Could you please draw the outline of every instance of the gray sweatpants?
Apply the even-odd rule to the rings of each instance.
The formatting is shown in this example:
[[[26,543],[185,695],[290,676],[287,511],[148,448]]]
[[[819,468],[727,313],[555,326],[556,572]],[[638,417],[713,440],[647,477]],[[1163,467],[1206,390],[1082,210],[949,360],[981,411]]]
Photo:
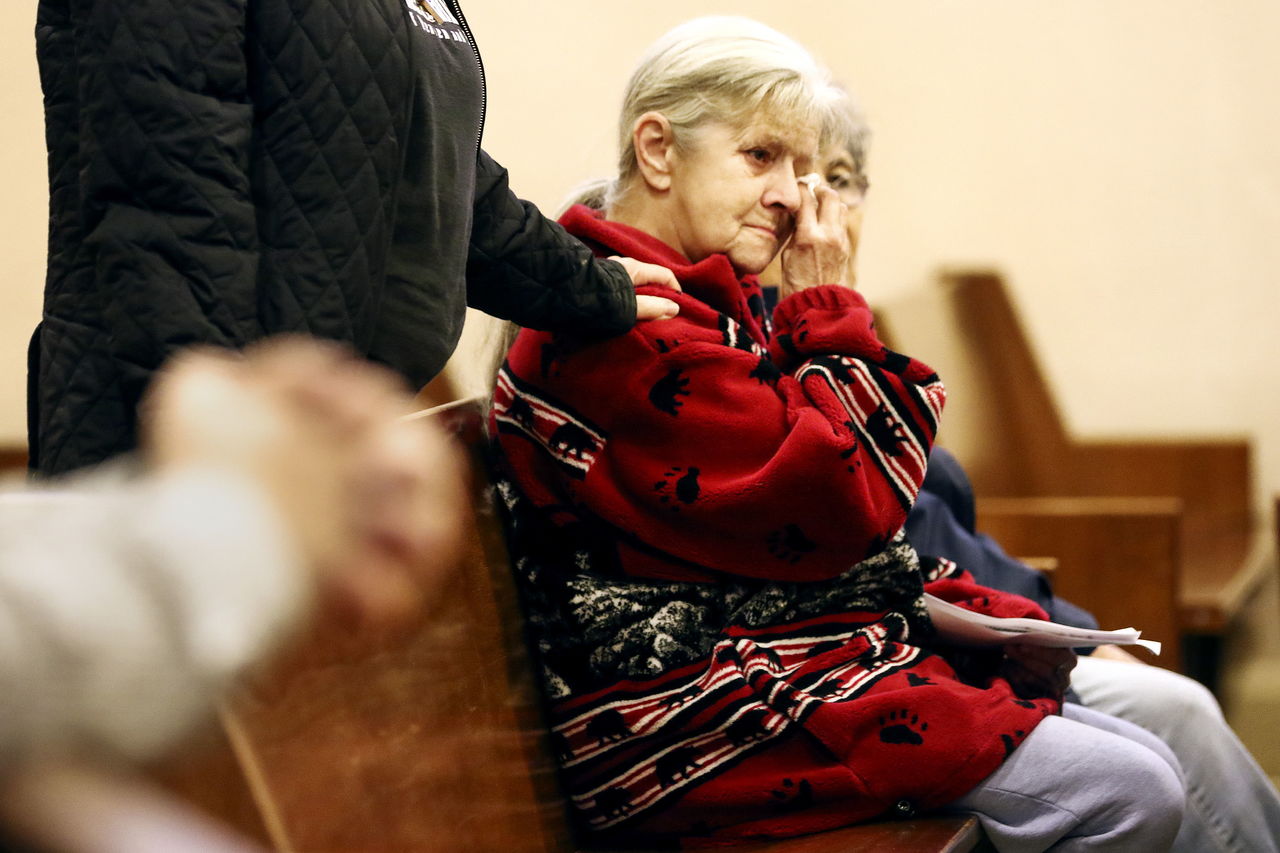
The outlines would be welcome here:
[[[1280,853],[1280,794],[1222,717],[1219,705],[1207,688],[1185,676],[1153,666],[1103,659],[1097,656],[1081,657],[1071,675],[1073,687],[1085,706],[1139,725],[1168,745],[1181,765],[1188,797],[1182,830],[1176,843],[1199,853]]]
[[[1171,751],[1157,737],[1130,723],[1068,703],[1062,717],[1047,717],[991,776],[947,809],[976,813],[998,853],[1039,853],[1050,850],[1060,853],[1161,853],[1171,849],[1183,817],[1185,797],[1181,772]]]

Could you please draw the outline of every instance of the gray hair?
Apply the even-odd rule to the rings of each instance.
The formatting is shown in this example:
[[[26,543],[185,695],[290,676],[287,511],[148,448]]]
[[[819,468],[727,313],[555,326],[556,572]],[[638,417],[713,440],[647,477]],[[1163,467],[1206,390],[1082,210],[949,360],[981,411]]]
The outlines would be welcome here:
[[[661,113],[670,122],[677,147],[687,146],[689,134],[703,124],[716,121],[744,127],[762,109],[778,121],[793,126],[811,126],[818,130],[820,145],[832,138],[840,126],[837,103],[842,96],[823,67],[798,43],[762,23],[740,16],[708,16],[682,23],[658,39],[640,59],[628,83],[618,123],[619,156],[616,180],[594,182],[578,189],[571,202],[607,208],[637,170],[632,134],[636,119],[650,111]]]
[[[838,145],[849,154],[853,167],[855,181],[859,190],[865,192],[869,184],[866,167],[867,155],[871,134],[870,128],[865,115],[858,103],[848,91],[841,87],[838,98],[834,103],[834,129],[827,145]]]

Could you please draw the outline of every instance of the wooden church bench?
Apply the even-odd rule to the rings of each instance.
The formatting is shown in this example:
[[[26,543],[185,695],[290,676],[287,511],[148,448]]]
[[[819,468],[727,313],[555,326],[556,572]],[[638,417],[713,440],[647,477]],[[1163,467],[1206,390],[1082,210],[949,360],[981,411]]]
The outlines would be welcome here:
[[[1164,498],[1179,506],[1172,622],[1187,641],[1191,674],[1212,683],[1217,643],[1271,563],[1254,521],[1251,505],[1251,447],[1246,438],[1082,440],[1070,434],[1001,276],[989,270],[944,270],[931,287],[878,306],[881,334],[891,345],[928,362],[938,370],[951,390],[939,442],[963,460],[978,493],[981,524],[1002,539],[1013,535],[1012,504],[993,499],[1027,498],[1090,501],[1096,499]],[[1059,584],[1102,592],[1105,598],[1079,598],[1076,602],[1101,614],[1108,599],[1132,609],[1160,591],[1125,572],[1087,580],[1068,580],[1070,558],[1055,552],[1064,561]],[[1124,509],[1125,504],[1078,504],[1103,514]],[[1143,511],[1163,514],[1175,504],[1154,504]],[[1055,514],[1066,517],[1069,504],[1055,504]],[[1038,534],[1025,532],[1019,545]],[[1151,545],[1141,550],[1162,550],[1164,546]],[[1047,520],[1035,530],[1051,529]],[[1126,547],[1111,539],[1106,546]],[[1161,664],[1177,661],[1166,655]],[[1050,553],[1036,546],[1032,553]]]
[[[1048,576],[1055,594],[1087,608],[1104,628],[1139,627],[1146,638],[1162,641],[1164,647],[1159,658],[1137,647],[1127,649],[1145,661],[1173,669],[1181,669],[1181,632],[1177,600],[1181,504],[1173,498],[1049,497],[1041,498],[996,498],[979,500],[978,528],[995,539],[1009,554],[1053,554],[1054,569]]]
[[[479,460],[483,412],[479,401],[467,400],[433,409],[430,416],[449,426],[473,461],[473,511],[467,522],[465,559],[432,591],[432,604],[414,630],[391,633],[352,632],[336,624],[319,623],[285,658],[260,674],[222,710],[223,727],[198,753],[190,751],[164,773],[167,785],[276,851],[328,853],[490,853],[571,853],[576,849],[568,828],[565,804],[558,791],[500,525],[491,506]],[[801,838],[737,846],[745,853],[958,853],[990,849],[975,818],[930,817],[862,825]]]
[[[25,444],[12,443],[0,445],[0,475],[23,474],[27,468],[28,456]]]

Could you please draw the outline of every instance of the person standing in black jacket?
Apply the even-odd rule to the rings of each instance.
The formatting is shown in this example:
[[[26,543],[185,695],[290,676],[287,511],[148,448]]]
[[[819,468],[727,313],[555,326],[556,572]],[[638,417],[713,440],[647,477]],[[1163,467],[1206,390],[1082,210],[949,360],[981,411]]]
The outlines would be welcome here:
[[[273,333],[300,332],[347,342],[421,386],[440,370],[458,341],[466,304],[526,326],[604,336],[624,332],[637,320],[675,313],[673,302],[634,294],[633,283],[670,282],[668,271],[626,259],[601,261],[508,189],[506,171],[480,149],[486,97],[480,56],[457,0],[214,0],[199,4],[167,0],[39,0],[36,35],[45,108],[50,184],[50,233],[44,316],[31,345],[29,423],[32,468],[48,475],[99,462],[135,445],[135,406],[152,372],[176,349],[198,342],[236,348]]]

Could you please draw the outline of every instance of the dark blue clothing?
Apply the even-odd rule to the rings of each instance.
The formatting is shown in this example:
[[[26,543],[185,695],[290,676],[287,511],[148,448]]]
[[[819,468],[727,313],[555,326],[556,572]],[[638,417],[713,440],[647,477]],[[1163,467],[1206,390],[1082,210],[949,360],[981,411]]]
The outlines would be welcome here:
[[[946,451],[935,447],[930,455],[928,471],[922,489],[908,517],[905,527],[908,539],[920,554],[950,559],[972,574],[979,583],[996,589],[1020,594],[1037,602],[1048,612],[1052,620],[1069,625],[1093,629],[1098,627],[1096,620],[1086,611],[1053,595],[1044,576],[1007,555],[993,539],[975,531],[974,499],[971,484],[957,460]]]
[[[1053,621],[1077,627],[1096,629],[1099,624],[1089,612],[1053,595],[1047,580],[1042,574],[1008,556],[993,539],[976,532],[975,500],[971,483],[960,462],[946,450],[936,446],[931,450],[925,481],[905,524],[908,539],[919,554],[950,559],[972,574],[979,583],[993,588],[1018,594],[1033,600],[1046,610]],[[765,287],[764,294],[767,311],[771,314],[777,300],[777,288]]]
[[[948,451],[937,447],[931,449],[925,480],[921,489],[932,494],[944,502],[957,523],[971,535],[976,532],[976,502],[971,482],[961,463]]]

